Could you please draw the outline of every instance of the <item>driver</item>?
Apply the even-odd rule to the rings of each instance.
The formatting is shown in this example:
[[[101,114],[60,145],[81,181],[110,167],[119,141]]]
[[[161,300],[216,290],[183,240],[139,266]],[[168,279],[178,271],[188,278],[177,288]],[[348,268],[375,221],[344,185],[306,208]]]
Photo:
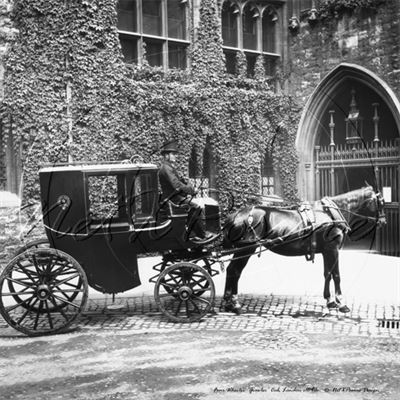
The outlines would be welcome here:
[[[161,149],[162,163],[159,172],[159,179],[162,191],[162,201],[169,200],[178,205],[189,205],[190,207],[188,218],[188,234],[190,235],[193,230],[196,236],[191,238],[192,242],[202,243],[208,241],[213,235],[205,231],[204,210],[202,204],[201,199],[195,199],[196,191],[190,183],[179,175],[175,167],[179,151],[178,150],[177,142],[174,140],[164,144]]]

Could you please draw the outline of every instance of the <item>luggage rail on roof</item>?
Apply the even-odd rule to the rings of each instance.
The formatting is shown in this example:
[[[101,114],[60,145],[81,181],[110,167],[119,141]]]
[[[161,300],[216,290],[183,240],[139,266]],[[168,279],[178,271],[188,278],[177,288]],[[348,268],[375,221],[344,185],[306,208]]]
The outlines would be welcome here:
[[[136,162],[112,161],[95,162],[87,161],[78,161],[80,162],[62,163],[42,164],[40,168],[40,172],[71,171],[91,171],[96,172],[103,171],[112,171],[117,170],[126,171],[132,169],[137,170],[149,169],[153,169],[157,168],[157,165],[152,163]]]
[[[102,161],[82,161],[64,162],[46,163],[40,164],[41,169],[42,168],[57,167],[80,166],[89,165],[94,165],[98,164],[99,165],[120,164],[127,163],[127,164],[131,164],[131,162],[126,162],[125,160],[113,161],[104,160]]]

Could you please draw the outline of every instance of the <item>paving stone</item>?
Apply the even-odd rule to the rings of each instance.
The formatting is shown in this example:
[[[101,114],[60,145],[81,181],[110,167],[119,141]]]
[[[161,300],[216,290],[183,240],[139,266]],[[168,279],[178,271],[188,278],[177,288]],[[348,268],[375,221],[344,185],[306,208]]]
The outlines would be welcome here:
[[[247,295],[241,298],[245,312],[238,316],[233,314],[217,311],[222,309],[223,299],[218,296],[215,302],[215,313],[211,314],[200,321],[189,323],[175,323],[170,321],[158,310],[153,296],[144,296],[119,299],[113,303],[111,299],[89,299],[87,308],[77,321],[77,325],[82,329],[133,330],[137,331],[158,330],[186,330],[190,329],[207,330],[239,330],[257,333],[250,341],[271,329],[280,330],[285,333],[282,340],[291,343],[294,335],[300,336],[307,333],[333,333],[337,335],[372,337],[387,337],[400,338],[400,323],[388,328],[385,319],[383,327],[379,318],[398,319],[400,307],[396,305],[364,304],[352,304],[350,313],[346,315],[340,313],[336,310],[328,310],[324,307],[314,297],[296,297],[274,296],[271,300],[270,296],[253,296]],[[0,319],[0,331],[9,327]],[[122,309],[113,309],[109,306],[121,305]],[[259,304],[258,311],[249,305]],[[275,307],[279,303],[279,310]]]

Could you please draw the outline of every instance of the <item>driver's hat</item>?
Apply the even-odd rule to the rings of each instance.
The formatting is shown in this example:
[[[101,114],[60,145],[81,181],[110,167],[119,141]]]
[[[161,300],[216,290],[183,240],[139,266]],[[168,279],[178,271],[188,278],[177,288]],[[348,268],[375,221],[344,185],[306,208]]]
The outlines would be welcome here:
[[[170,153],[180,153],[180,151],[178,149],[178,144],[176,140],[175,139],[165,142],[164,143],[162,147],[160,149],[161,154]]]

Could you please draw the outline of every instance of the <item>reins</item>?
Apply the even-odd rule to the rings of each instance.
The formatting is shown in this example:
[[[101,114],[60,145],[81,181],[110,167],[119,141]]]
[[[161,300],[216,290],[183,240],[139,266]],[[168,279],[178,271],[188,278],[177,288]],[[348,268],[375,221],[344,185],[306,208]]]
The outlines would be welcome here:
[[[259,258],[263,252],[268,251],[278,246],[287,244],[303,239],[307,237],[314,232],[326,226],[334,224],[332,221],[330,222],[325,222],[321,223],[313,229],[308,229],[304,228],[299,230],[294,233],[287,234],[274,239],[261,239],[245,246],[241,246],[234,249],[222,250],[219,251],[215,250],[215,255],[213,255],[214,259],[213,261],[221,263],[221,270],[224,271],[223,263],[228,262],[234,261],[246,258],[251,256],[253,254],[247,254],[242,256],[232,257],[231,259],[227,260],[222,259],[222,257],[226,257],[234,254],[238,252],[247,250],[260,248],[258,255]],[[204,257],[200,257],[192,261],[194,262],[199,261]],[[215,245],[215,249],[218,247]]]
[[[259,239],[252,225],[253,218],[253,214],[255,206],[253,206],[248,217],[248,222],[257,240],[245,246],[241,246],[234,249],[216,251],[214,258],[214,262],[219,262],[221,266],[221,270],[224,271],[224,263],[230,261],[238,260],[250,257],[253,254],[248,254],[235,257],[235,256],[228,260],[224,260],[223,258],[234,254],[238,252],[252,249],[256,250],[259,246],[258,257],[260,257],[263,252],[270,250],[278,246],[291,243],[295,241],[301,240],[307,237],[326,226],[332,225],[336,225],[338,221],[333,220],[328,222],[324,222],[312,227],[309,226],[294,232],[279,237],[274,239]],[[380,213],[378,199],[376,198],[375,200],[377,204],[377,217],[372,217],[360,214],[354,211],[343,208],[337,206],[336,202],[329,197],[329,199],[335,206],[325,204],[324,208],[332,208],[340,212],[346,212],[354,216],[355,216],[378,223],[380,219]],[[292,208],[299,205],[296,205],[284,207],[278,207],[270,206],[271,208],[284,209]],[[367,201],[371,199],[365,199],[362,205]],[[197,261],[201,259],[201,258],[194,260]]]
[[[346,212],[354,216],[357,216],[363,219],[370,220],[377,222],[379,219],[379,217],[373,217],[362,215],[353,211],[352,211],[345,209],[337,207],[333,209],[335,209],[344,212]]]

